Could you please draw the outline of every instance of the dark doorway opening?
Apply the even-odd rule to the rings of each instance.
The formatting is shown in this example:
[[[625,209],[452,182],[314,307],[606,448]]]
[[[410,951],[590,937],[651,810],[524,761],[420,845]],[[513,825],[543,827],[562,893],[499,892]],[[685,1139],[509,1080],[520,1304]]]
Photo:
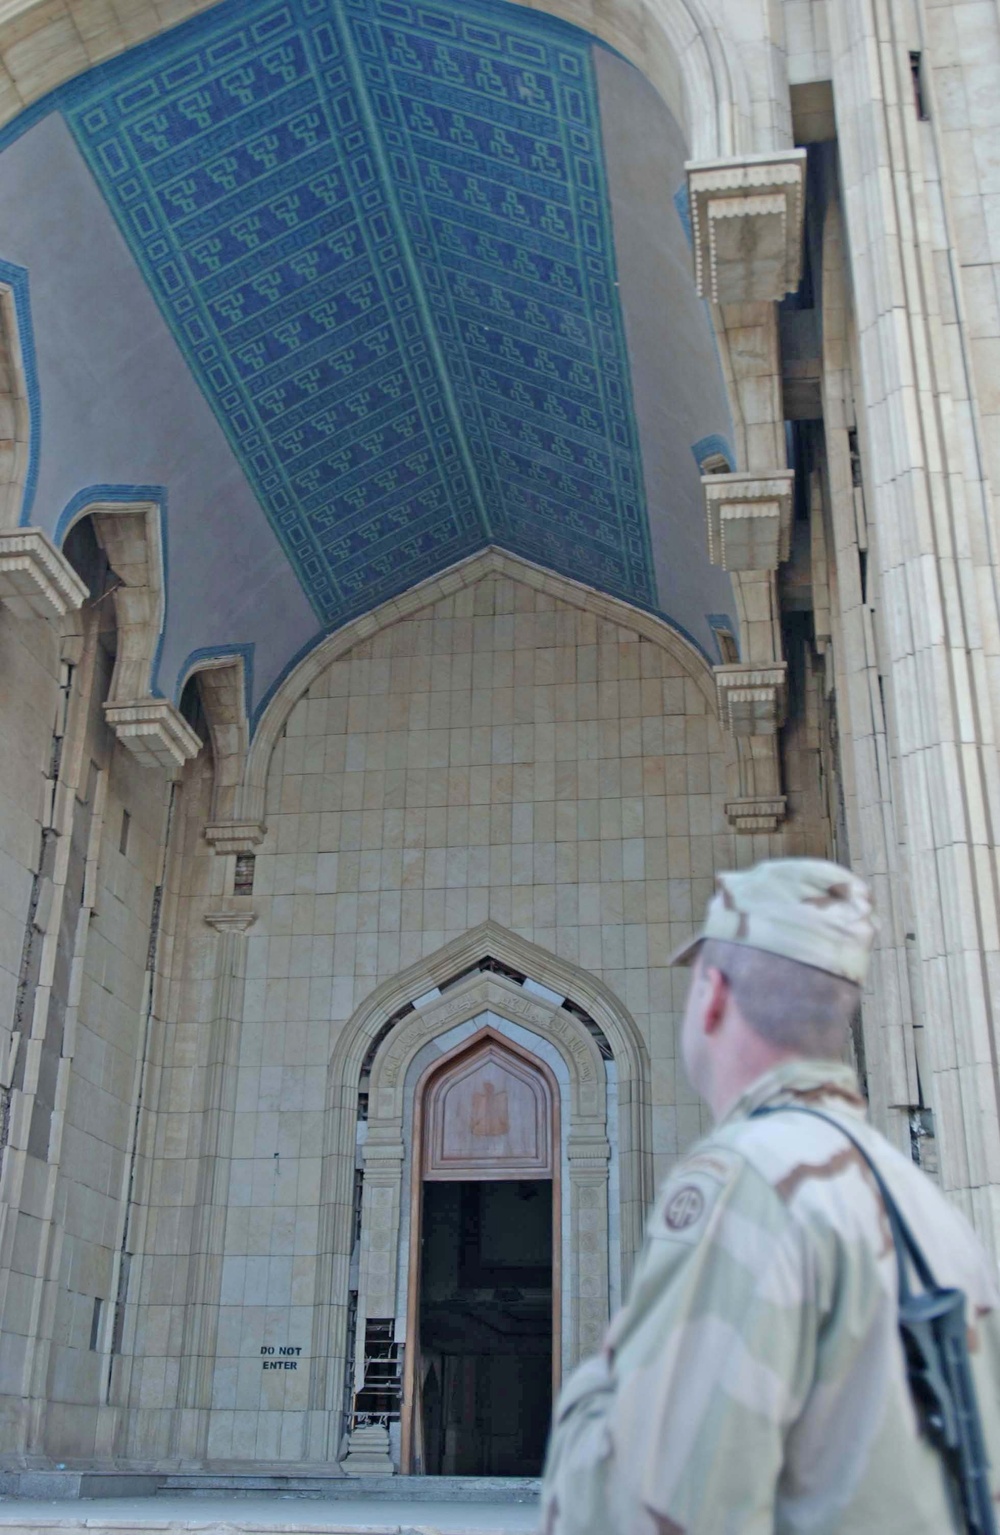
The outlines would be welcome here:
[[[540,1474],[552,1406],[553,1273],[552,1268],[552,1180],[506,1181],[424,1182],[423,1197],[419,1335],[421,1376],[419,1440],[425,1474],[458,1475],[530,1476]]]

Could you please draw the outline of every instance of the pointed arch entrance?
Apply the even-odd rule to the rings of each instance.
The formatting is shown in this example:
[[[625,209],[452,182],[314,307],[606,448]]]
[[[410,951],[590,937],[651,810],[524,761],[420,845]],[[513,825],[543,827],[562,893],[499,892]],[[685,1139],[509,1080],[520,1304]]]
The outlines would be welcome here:
[[[415,1123],[425,1079],[486,1028],[546,1068],[559,1086],[551,1133],[559,1142],[552,1187],[560,1201],[561,1225],[553,1253],[561,1304],[553,1334],[556,1361],[563,1374],[600,1345],[610,1312],[627,1283],[639,1244],[650,1182],[649,1071],[645,1045],[626,1010],[600,980],[489,921],[380,986],[367,998],[339,1039],[330,1062],[321,1200],[323,1227],[316,1282],[320,1300],[314,1309],[310,1431],[317,1459],[336,1457],[349,1474],[385,1473],[403,1468],[404,1377],[416,1355],[409,1338],[414,1164],[422,1145]],[[497,1102],[485,1092],[477,1111],[485,1125],[496,1124]]]
[[[416,1087],[411,1167],[406,1364],[403,1395],[402,1470],[421,1474],[537,1474],[540,1469],[561,1360],[561,1219],[559,1089],[552,1072],[540,1058],[486,1026],[425,1069]]]

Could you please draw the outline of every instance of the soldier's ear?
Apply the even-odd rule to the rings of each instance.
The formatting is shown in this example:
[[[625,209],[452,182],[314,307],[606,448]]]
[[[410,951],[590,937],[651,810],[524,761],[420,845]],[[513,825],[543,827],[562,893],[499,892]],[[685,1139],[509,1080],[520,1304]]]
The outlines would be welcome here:
[[[726,1013],[730,991],[728,980],[722,971],[714,966],[702,967],[702,978],[705,989],[704,1001],[702,1009],[704,1032],[710,1035],[716,1033],[720,1028]]]

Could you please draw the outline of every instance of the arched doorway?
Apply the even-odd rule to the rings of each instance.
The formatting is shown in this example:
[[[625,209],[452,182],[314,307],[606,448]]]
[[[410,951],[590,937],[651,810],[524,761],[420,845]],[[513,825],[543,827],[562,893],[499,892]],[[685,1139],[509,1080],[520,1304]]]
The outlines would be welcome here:
[[[562,1376],[598,1348],[639,1246],[649,1187],[649,1068],[645,1046],[629,1015],[600,981],[489,921],[384,984],[362,1004],[331,1057],[322,1199],[327,1233],[317,1269],[317,1294],[335,1295],[346,1280],[347,1305],[317,1305],[314,1311],[312,1400],[318,1409],[313,1428],[318,1459],[332,1451],[348,1474],[384,1474],[413,1468],[409,1433],[413,1392],[408,1371],[419,1353],[410,1343],[418,1245],[411,1227],[420,1210],[423,1161],[417,1123],[431,1076],[488,1032],[546,1067],[559,1093],[551,1131],[558,1148],[553,1192],[561,1211],[555,1261],[559,1313],[553,1339]]]
[[[403,1411],[403,1469],[414,1473],[464,1475],[535,1475],[540,1471],[560,1362],[560,1265],[559,1094],[547,1065],[486,1027],[426,1071],[417,1089],[412,1166],[407,1339]]]

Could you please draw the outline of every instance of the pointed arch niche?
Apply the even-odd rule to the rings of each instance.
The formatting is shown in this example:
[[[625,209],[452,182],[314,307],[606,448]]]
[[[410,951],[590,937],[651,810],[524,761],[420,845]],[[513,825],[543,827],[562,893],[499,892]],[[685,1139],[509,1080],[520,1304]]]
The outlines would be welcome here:
[[[563,1373],[599,1346],[609,1315],[629,1277],[639,1244],[650,1182],[648,1061],[640,1035],[621,1003],[594,977],[490,921],[378,988],[354,1016],[337,1043],[330,1065],[316,1309],[314,1315],[310,1458],[342,1458],[348,1472],[390,1471],[401,1466],[403,1399],[411,1293],[414,1187],[429,1164],[433,1177],[467,1180],[477,1176],[460,1154],[463,1132],[449,1116],[464,1093],[469,1132],[473,1112],[484,1134],[470,1139],[490,1143],[494,1162],[478,1176],[537,1179],[544,1155],[551,1157],[549,1176],[558,1187],[559,1215],[552,1256],[559,1291],[553,1374]],[[506,1086],[496,1076],[491,1093],[472,1075],[437,1075],[452,1060],[476,1067],[471,1048],[490,1052],[511,1076]],[[396,1370],[396,1399],[369,1390],[380,1348],[388,1362],[382,1374]]]

